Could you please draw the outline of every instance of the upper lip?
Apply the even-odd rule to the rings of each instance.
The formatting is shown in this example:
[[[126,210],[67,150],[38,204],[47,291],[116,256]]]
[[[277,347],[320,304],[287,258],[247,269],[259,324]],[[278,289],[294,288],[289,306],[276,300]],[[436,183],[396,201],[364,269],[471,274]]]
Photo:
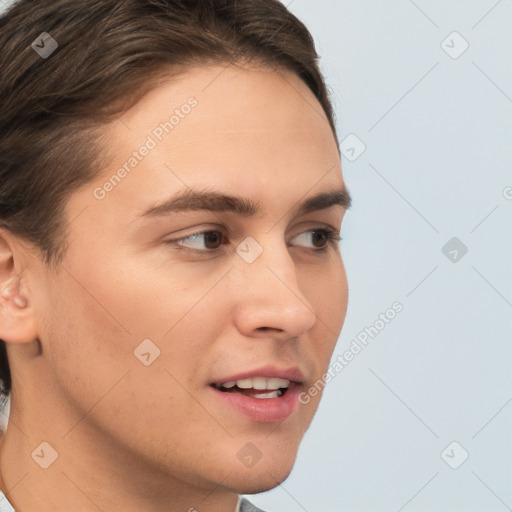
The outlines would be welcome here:
[[[222,384],[227,382],[256,377],[275,378],[279,378],[284,379],[301,384],[305,379],[304,375],[298,367],[279,368],[279,367],[272,365],[266,365],[261,367],[220,378],[215,380],[212,384]]]

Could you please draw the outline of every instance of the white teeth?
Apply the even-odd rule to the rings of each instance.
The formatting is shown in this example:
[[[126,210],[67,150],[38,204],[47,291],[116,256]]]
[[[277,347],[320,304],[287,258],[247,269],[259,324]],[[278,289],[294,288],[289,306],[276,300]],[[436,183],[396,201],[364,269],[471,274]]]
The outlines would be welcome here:
[[[271,390],[277,390],[281,388],[288,388],[290,384],[290,381],[285,379],[277,378],[253,377],[255,378],[250,378],[242,379],[235,381],[230,381],[225,383],[221,385],[221,387],[230,389],[236,385],[236,386],[241,389]]]
[[[278,390],[277,390],[270,393],[262,394],[260,394],[250,395],[254,398],[260,399],[271,398],[276,398],[280,396],[281,396],[282,392]]]
[[[253,379],[249,378],[247,379],[245,379],[237,380],[236,383],[237,386],[242,389],[248,389],[253,387]]]
[[[260,390],[271,389],[267,387],[267,379],[262,377],[256,377],[251,379],[247,379],[247,380],[252,381],[252,386],[249,386],[257,390]]]
[[[267,379],[267,388],[265,389],[273,389],[288,388],[290,384],[290,381],[285,379],[277,378],[271,378]]]

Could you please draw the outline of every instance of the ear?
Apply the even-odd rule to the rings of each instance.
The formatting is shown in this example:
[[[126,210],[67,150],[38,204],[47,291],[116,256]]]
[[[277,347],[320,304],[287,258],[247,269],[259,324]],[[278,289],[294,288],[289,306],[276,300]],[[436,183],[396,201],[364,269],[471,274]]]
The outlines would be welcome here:
[[[24,343],[34,341],[37,337],[34,314],[27,295],[28,289],[24,286],[26,267],[26,260],[21,244],[17,242],[15,237],[4,229],[0,227],[0,338],[8,343]]]

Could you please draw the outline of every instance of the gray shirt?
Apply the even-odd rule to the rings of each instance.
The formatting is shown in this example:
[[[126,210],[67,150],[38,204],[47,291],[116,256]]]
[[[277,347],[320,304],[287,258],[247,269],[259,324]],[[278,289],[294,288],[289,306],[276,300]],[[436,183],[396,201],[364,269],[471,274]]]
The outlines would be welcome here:
[[[255,506],[246,499],[242,497],[240,505],[239,512],[265,512]]]
[[[239,512],[265,512],[252,504],[245,498],[241,498]],[[4,494],[0,490],[0,512],[16,512],[12,506],[8,501]]]

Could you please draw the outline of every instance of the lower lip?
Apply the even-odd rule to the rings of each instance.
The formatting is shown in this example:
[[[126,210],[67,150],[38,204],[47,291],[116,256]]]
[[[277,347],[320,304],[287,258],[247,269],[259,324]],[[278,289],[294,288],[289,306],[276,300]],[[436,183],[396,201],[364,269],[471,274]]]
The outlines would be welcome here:
[[[261,399],[235,393],[220,391],[210,385],[210,388],[220,400],[222,400],[236,410],[255,422],[262,423],[275,423],[283,421],[292,415],[298,406],[299,384],[291,383],[285,394],[280,397],[272,398],[263,398]]]

